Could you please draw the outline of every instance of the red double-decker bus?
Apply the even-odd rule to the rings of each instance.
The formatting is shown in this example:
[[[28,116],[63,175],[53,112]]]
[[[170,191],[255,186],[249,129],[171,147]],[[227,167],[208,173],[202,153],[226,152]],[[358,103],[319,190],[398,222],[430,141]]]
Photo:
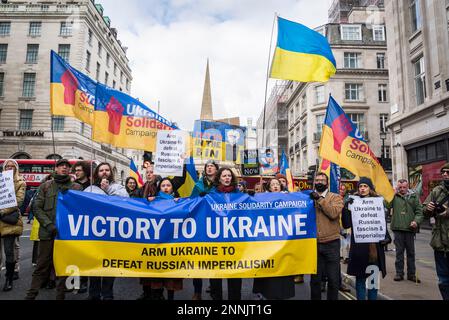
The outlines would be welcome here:
[[[55,171],[55,165],[58,160],[26,159],[15,159],[19,165],[19,169],[20,173],[24,178],[27,185],[27,189],[36,188],[40,186],[42,180]],[[82,160],[79,159],[68,160],[72,166],[77,162]],[[7,159],[0,159],[0,171],[2,170],[4,161]],[[91,162],[91,160],[87,160],[85,161]]]

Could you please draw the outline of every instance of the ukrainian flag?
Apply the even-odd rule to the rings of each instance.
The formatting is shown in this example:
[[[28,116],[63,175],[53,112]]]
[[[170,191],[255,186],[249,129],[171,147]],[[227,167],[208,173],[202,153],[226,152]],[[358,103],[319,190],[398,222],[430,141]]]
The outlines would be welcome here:
[[[130,176],[136,179],[137,183],[139,188],[141,188],[144,184],[143,180],[137,168],[137,167],[132,159],[130,161]]]
[[[286,155],[284,151],[282,153],[281,162],[280,173],[286,176],[288,184],[288,191],[290,192],[294,192],[294,188],[293,177],[291,171],[289,167],[289,163]]]
[[[300,24],[278,17],[278,37],[277,44],[271,69],[271,78],[273,78],[303,82],[327,82],[336,72],[336,62],[329,44],[326,38],[319,33]]]
[[[186,160],[186,179],[184,183],[181,187],[178,188],[178,192],[181,197],[184,198],[190,197],[190,196],[195,185],[198,180],[197,172],[196,171],[193,157],[191,156],[190,158]]]

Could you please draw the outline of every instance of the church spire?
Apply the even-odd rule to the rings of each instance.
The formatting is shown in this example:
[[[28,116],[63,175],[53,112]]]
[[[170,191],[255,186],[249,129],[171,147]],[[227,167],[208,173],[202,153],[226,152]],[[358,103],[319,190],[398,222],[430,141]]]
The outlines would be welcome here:
[[[203,120],[213,120],[212,102],[211,93],[210,77],[209,68],[209,59],[207,59],[207,64],[205,80],[203,95],[202,106],[201,111],[201,115],[200,119]]]

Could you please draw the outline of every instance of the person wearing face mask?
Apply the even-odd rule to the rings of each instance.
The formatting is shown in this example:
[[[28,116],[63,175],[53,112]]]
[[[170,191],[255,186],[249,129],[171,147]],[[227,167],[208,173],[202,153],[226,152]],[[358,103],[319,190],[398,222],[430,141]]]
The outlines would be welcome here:
[[[442,183],[433,189],[423,204],[425,206],[424,215],[428,217],[433,217],[435,221],[432,232],[431,246],[434,250],[434,253],[436,265],[436,271],[439,281],[439,289],[442,296],[443,300],[449,300],[449,207],[448,203],[449,199],[449,163],[446,163],[441,169]]]
[[[295,296],[295,287],[294,276],[285,276],[283,277],[275,277],[259,278],[255,278],[253,284],[253,292],[256,296],[258,300],[283,300],[291,298]],[[282,184],[280,180],[276,178],[269,180],[266,186],[266,192],[277,193],[282,193]]]
[[[380,243],[355,243],[354,233],[351,234],[351,243],[349,255],[349,261],[347,271],[348,274],[356,277],[356,295],[358,300],[366,300],[366,296],[368,295],[368,300],[377,300],[378,289],[374,288],[366,290],[366,281],[369,274],[367,273],[370,266],[377,266],[384,277],[386,276],[386,264],[384,246]],[[357,191],[354,195],[361,198],[372,197],[380,197],[375,191],[375,189],[371,179],[365,177],[361,177],[359,181]],[[352,228],[352,214],[348,206],[354,202],[354,198],[349,198],[346,202],[342,212],[342,223],[344,228]]]
[[[324,275],[327,275],[328,283],[327,300],[338,300],[338,294],[340,278],[340,218],[343,207],[343,200],[338,194],[332,193],[328,190],[329,177],[323,173],[318,173],[314,180],[315,189],[310,195],[311,199],[314,200],[316,211],[317,237],[318,247],[318,266],[316,275],[312,275],[310,284],[312,300],[321,300],[321,283]]]
[[[240,193],[240,192],[237,186],[237,179],[231,169],[221,168],[217,173],[214,182],[214,186],[210,193],[226,194],[235,193]],[[229,278],[227,281],[228,283],[228,300],[241,300],[241,295],[242,279]],[[213,300],[223,300],[222,287],[222,279],[210,279],[210,294]]]

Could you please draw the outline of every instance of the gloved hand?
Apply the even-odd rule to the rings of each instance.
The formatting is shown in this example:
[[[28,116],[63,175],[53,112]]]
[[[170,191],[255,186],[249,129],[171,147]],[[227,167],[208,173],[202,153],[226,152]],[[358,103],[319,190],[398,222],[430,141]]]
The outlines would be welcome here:
[[[246,193],[250,196],[255,196],[255,191],[250,190]]]
[[[316,201],[320,199],[321,196],[316,192],[312,192],[310,195],[310,197],[311,199]]]
[[[206,192],[202,192],[199,194],[200,197],[204,197],[208,194]]]
[[[57,229],[55,225],[53,224],[51,224],[47,226],[48,231],[50,232],[53,237],[56,237],[57,235]]]

